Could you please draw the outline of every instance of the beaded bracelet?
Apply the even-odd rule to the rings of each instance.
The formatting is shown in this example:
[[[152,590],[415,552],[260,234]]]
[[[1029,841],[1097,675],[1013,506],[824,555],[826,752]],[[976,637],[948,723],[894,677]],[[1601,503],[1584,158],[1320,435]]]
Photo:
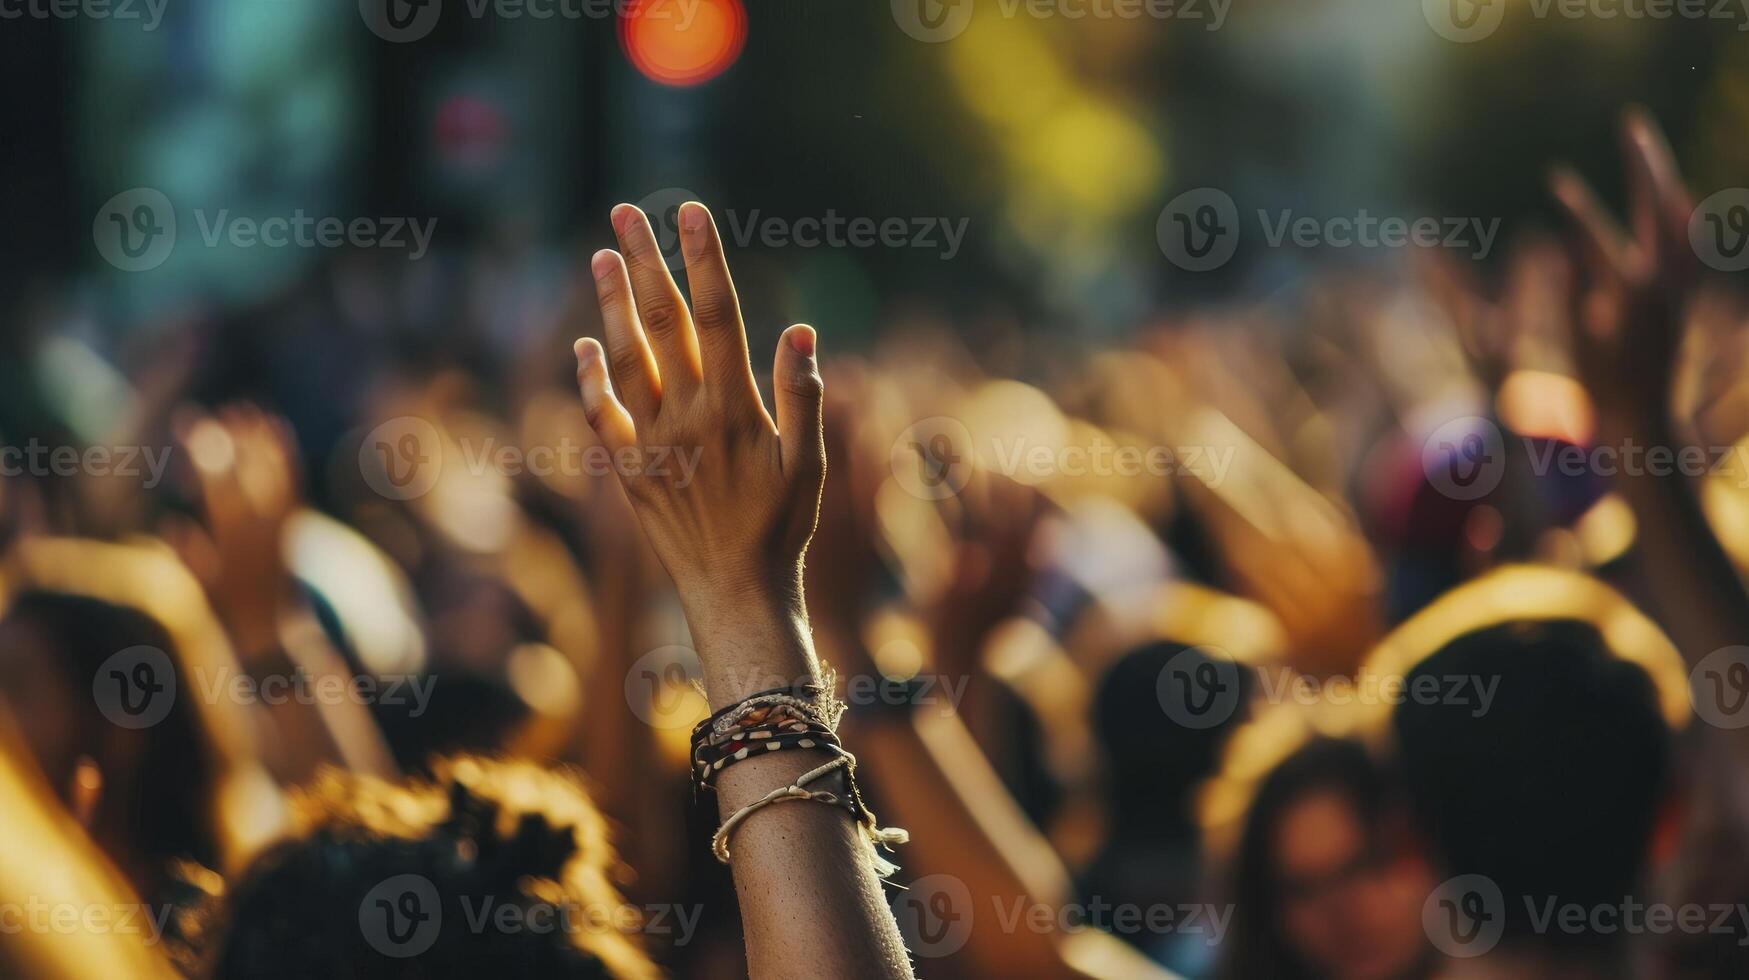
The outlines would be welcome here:
[[[767,737],[731,740],[723,744],[703,747],[694,757],[693,773],[697,784],[705,788],[713,788],[716,775],[724,768],[753,756],[793,749],[821,748],[834,753],[842,753],[842,747],[835,735],[821,731],[802,731],[771,735]]]

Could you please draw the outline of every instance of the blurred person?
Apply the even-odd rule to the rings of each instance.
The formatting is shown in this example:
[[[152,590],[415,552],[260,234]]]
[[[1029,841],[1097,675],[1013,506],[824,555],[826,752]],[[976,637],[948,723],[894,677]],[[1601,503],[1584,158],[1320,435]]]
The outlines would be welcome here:
[[[1143,908],[1205,901],[1208,892],[1194,801],[1196,791],[1217,768],[1226,739],[1245,718],[1242,710],[1215,724],[1196,726],[1182,724],[1162,709],[1159,680],[1166,669],[1214,670],[1215,659],[1198,649],[1169,641],[1157,641],[1130,651],[1113,663],[1096,688],[1092,710],[1094,728],[1108,770],[1107,831],[1102,849],[1079,875],[1083,894]],[[1145,951],[1169,968],[1190,976],[1208,975],[1216,949],[1201,936],[1174,934],[1154,941]],[[1242,705],[1246,696],[1242,689],[1237,696]]]
[[[175,698],[163,720],[144,727],[123,727],[104,713],[93,686],[113,683],[99,672],[117,653],[144,646],[180,659],[167,628],[142,612],[87,597],[29,591],[14,598],[0,623],[0,695],[16,723],[22,742],[67,809],[148,901],[162,895],[169,883],[172,863],[183,858],[215,864],[218,834],[213,811],[216,778],[192,697]]]
[[[0,836],[0,908],[7,939],[0,946],[0,975],[45,980],[83,980],[95,976],[122,976],[144,980],[168,980],[176,974],[160,943],[169,906],[144,906],[116,865],[68,815],[57,793],[42,777],[12,728],[11,719],[0,715],[0,811],[7,818],[6,832]],[[42,927],[71,911],[83,913],[99,908],[116,921],[116,928],[86,931]]]
[[[1398,787],[1361,744],[1351,739],[1313,738],[1269,772],[1258,787],[1245,816],[1232,871],[1233,924],[1223,945],[1222,977],[1238,980],[1265,977],[1287,980],[1414,980],[1431,976],[1437,957],[1422,928],[1422,904],[1435,882],[1422,855]]]
[[[1646,898],[1648,869],[1672,844],[1679,814],[1673,794],[1673,738],[1647,670],[1612,655],[1595,625],[1575,620],[1507,623],[1463,634],[1425,659],[1405,679],[1409,688],[1426,678],[1479,677],[1500,679],[1487,711],[1451,701],[1407,699],[1392,712],[1391,728],[1412,807],[1451,890],[1467,890],[1467,876],[1481,876],[1497,890],[1499,902],[1452,926],[1459,942],[1477,941],[1480,955],[1454,959],[1444,975],[1491,977],[1610,977],[1624,975],[1628,940],[1626,926],[1597,927],[1592,911]],[[1539,909],[1586,909],[1582,927],[1539,917]],[[1498,946],[1467,935],[1499,918]]]

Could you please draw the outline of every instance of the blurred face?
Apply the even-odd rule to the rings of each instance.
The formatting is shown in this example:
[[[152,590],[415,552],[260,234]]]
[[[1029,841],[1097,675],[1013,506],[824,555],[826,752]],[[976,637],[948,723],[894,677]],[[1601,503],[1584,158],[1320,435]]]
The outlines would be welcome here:
[[[79,705],[65,678],[52,644],[32,623],[10,618],[0,629],[0,649],[6,652],[0,659],[0,701],[12,712],[19,735],[57,791],[64,789],[79,753],[86,750],[81,738]]]
[[[1415,975],[1423,962],[1427,943],[1421,926],[1421,908],[1434,884],[1425,865],[1414,856],[1386,856],[1347,798],[1334,792],[1312,792],[1289,806],[1277,824],[1273,850],[1277,861],[1275,872],[1281,898],[1281,926],[1287,939],[1303,961],[1329,980],[1394,980]]]

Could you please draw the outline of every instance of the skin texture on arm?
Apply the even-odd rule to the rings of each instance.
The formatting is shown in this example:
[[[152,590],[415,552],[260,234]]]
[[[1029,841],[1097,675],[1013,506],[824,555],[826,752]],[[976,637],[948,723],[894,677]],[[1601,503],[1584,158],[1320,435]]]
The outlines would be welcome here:
[[[738,303],[713,219],[702,205],[688,202],[679,211],[680,238],[693,300],[690,310],[669,273],[645,214],[630,205],[616,206],[611,217],[621,251],[603,250],[592,261],[607,347],[588,337],[576,343],[579,389],[590,427],[608,450],[651,546],[674,581],[695,639],[713,709],[728,706],[761,689],[820,679],[802,594],[802,559],[815,526],[826,462],[821,424],[823,390],[811,327],[792,325],[779,341],[773,380],[775,415],[767,412],[754,380]],[[900,978],[912,974],[862,834],[843,810],[805,801],[766,806],[743,823],[730,842],[751,977]],[[724,818],[829,759],[823,752],[797,750],[749,760],[724,770],[716,785]],[[691,470],[658,463],[676,456],[695,460]]]
[[[1631,112],[1622,132],[1630,184],[1631,232],[1624,233],[1575,173],[1559,170],[1553,180],[1554,193],[1571,220],[1574,278],[1570,286],[1570,319],[1575,360],[1596,404],[1600,443],[1681,448],[1688,442],[1670,416],[1676,364],[1699,264],[1689,243],[1688,227],[1693,208],[1667,143],[1647,117]],[[1707,521],[1690,477],[1682,472],[1635,471],[1615,481],[1639,519],[1640,578],[1664,625],[1691,664],[1720,647],[1749,642],[1749,595]]]

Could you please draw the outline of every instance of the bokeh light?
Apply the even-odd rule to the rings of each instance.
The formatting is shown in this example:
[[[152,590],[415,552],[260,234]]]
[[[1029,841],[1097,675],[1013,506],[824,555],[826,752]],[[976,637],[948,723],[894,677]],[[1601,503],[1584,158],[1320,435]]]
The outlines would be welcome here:
[[[747,16],[741,0],[699,0],[689,5],[676,5],[664,0],[634,0],[619,22],[619,35],[622,47],[633,64],[645,76],[662,84],[680,87],[696,85],[717,77],[738,59],[747,37]]]

